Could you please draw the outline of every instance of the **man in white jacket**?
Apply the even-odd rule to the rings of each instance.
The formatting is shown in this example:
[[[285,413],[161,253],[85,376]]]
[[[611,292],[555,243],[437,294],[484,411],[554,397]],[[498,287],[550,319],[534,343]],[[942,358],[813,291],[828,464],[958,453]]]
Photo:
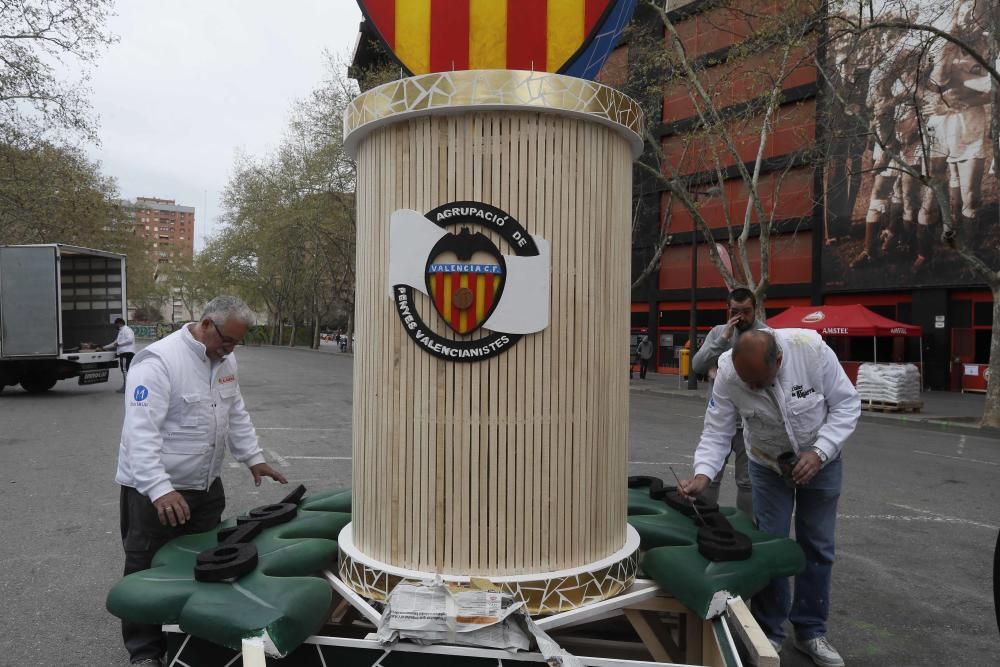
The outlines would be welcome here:
[[[117,335],[115,341],[107,345],[103,346],[103,350],[115,350],[119,361],[120,367],[123,377],[123,382],[122,387],[116,393],[124,393],[126,388],[127,378],[127,374],[130,368],[132,360],[135,355],[135,336],[133,330],[128,326],[123,318],[116,318],[114,323],[117,328]]]
[[[181,535],[211,530],[219,523],[226,502],[220,476],[227,443],[235,459],[248,467],[257,486],[265,476],[287,484],[285,477],[267,465],[239,390],[237,363],[232,353],[254,319],[247,305],[235,297],[221,296],[209,302],[200,321],[188,325],[137,353],[127,378],[125,417],[120,446],[116,482],[121,485],[120,508],[126,575],[150,567],[155,552],[168,541]],[[158,666],[166,648],[160,627],[123,621],[123,639],[133,665]]]
[[[733,435],[742,419],[753,489],[753,508],[761,531],[787,538],[794,511],[796,539],[806,555],[806,569],[796,578],[794,601],[788,579],[779,579],[753,597],[753,614],[778,651],[785,637],[784,620],[790,620],[795,630],[794,645],[823,667],[839,667],[845,663],[826,638],[830,596],[837,504],[841,491],[842,447],[855,428],[860,415],[860,398],[834,353],[814,331],[795,329],[745,331],[731,350],[719,358],[718,372],[694,461],[695,477],[681,482],[680,493],[690,497],[701,494],[724,463]],[[788,453],[797,459],[793,467],[783,473],[779,458]]]

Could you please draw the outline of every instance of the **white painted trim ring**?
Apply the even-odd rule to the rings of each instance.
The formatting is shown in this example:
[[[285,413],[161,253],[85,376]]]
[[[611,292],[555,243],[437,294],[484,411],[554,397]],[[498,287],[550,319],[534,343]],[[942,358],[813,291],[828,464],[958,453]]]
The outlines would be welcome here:
[[[611,555],[598,561],[569,569],[547,572],[534,572],[509,576],[471,575],[499,584],[517,584],[529,582],[536,582],[543,579],[560,579],[599,571],[608,568],[629,558],[639,549],[640,539],[638,532],[628,523],[625,544],[617,551]],[[341,531],[337,539],[341,551],[354,561],[366,567],[408,580],[432,580],[439,576],[444,582],[468,583],[472,577],[463,575],[438,574],[408,569],[391,565],[365,555],[353,544],[352,524],[348,523]]]

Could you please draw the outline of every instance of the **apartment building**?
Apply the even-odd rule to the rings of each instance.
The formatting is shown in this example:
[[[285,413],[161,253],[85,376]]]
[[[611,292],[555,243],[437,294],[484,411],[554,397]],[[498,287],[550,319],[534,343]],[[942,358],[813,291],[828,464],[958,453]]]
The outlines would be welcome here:
[[[189,260],[193,257],[194,251],[195,223],[195,207],[178,205],[175,200],[150,197],[137,197],[135,201],[123,202],[126,207],[133,212],[135,234],[146,241],[146,254],[155,257],[158,263],[168,263],[184,259]]]

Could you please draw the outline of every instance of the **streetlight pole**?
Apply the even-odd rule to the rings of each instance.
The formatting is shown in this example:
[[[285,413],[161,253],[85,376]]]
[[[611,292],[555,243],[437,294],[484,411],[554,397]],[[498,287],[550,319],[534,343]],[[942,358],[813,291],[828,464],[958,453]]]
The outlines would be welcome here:
[[[697,223],[695,222],[692,233],[690,306],[689,325],[689,363],[687,385],[687,390],[697,390],[698,386],[697,376],[693,368],[693,359],[697,349],[697,299],[696,295],[697,283],[698,247],[698,234]]]
[[[697,219],[693,219],[691,248],[692,249],[689,329],[689,367],[687,387],[690,390],[697,390],[698,386],[697,376],[693,368],[693,359],[698,347],[697,342],[697,296],[698,238],[699,231]],[[719,185],[715,185],[704,191],[689,190],[689,194],[697,201],[700,196],[711,197],[721,195],[722,189]]]

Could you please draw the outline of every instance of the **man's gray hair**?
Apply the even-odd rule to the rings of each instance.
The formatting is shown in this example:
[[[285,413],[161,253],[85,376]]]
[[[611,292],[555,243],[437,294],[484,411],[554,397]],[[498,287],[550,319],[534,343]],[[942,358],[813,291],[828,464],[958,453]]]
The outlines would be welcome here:
[[[253,312],[244,301],[234,296],[220,295],[211,300],[205,307],[201,320],[208,319],[220,326],[230,319],[235,319],[241,321],[249,327],[254,325],[255,319]]]

